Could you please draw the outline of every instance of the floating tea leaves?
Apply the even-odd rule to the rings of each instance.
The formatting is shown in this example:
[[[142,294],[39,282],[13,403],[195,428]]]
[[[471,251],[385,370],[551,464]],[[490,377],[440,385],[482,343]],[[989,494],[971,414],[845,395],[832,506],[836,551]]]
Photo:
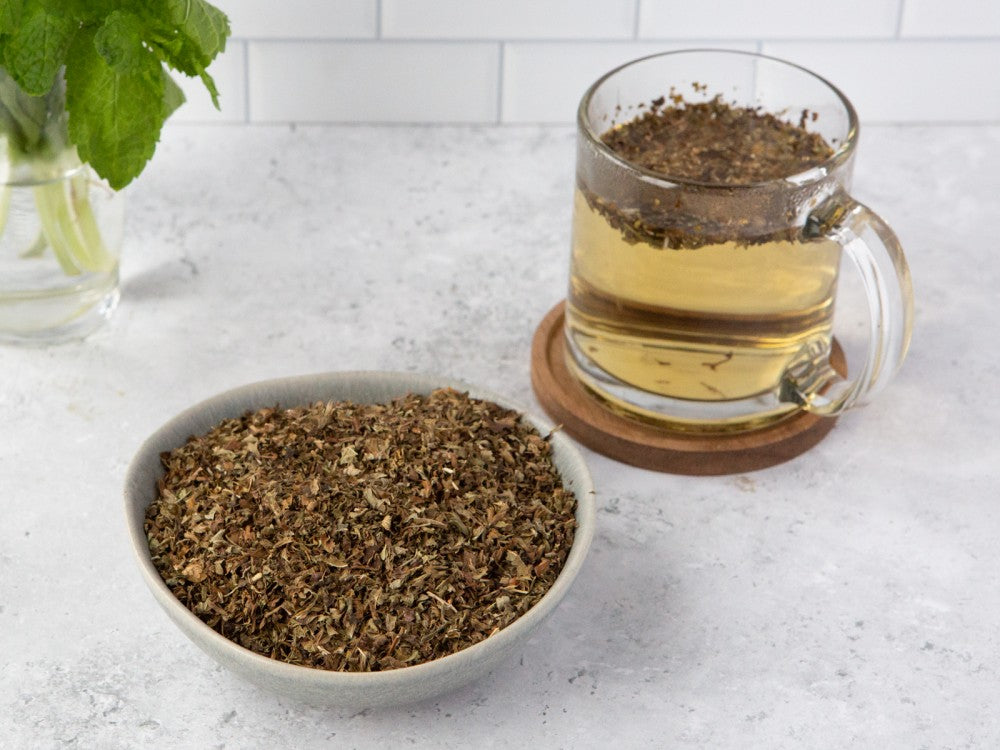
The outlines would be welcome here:
[[[161,457],[166,472],[146,516],[145,528],[154,565],[177,598],[217,632],[254,652],[289,663],[337,671],[378,671],[408,666],[448,655],[482,640],[524,614],[550,588],[565,562],[575,531],[575,501],[552,464],[549,442],[510,410],[447,388],[425,396],[409,394],[386,405],[323,401],[305,408],[267,408],[228,420]]]
[[[726,103],[719,94],[706,102],[687,102],[678,94],[672,91],[669,102],[665,96],[652,100],[647,111],[631,120],[613,127],[601,136],[602,142],[627,161],[664,176],[720,185],[756,183],[795,175],[823,163],[834,153],[820,134],[806,130],[807,123],[816,119],[816,114],[803,110],[796,125],[758,108],[736,106]]]
[[[743,246],[798,238],[794,209],[789,216],[788,186],[783,180],[822,165],[834,155],[834,150],[821,135],[806,128],[817,119],[817,114],[803,109],[792,122],[758,108],[743,107],[725,102],[719,94],[707,101],[688,102],[672,88],[669,96],[662,96],[641,107],[643,111],[631,119],[613,125],[599,137],[603,144],[628,163],[682,184],[671,190],[649,185],[643,181],[621,181],[621,191],[597,190],[578,174],[578,186],[590,209],[603,216],[630,243],[643,243],[662,248],[689,249],[732,241]],[[744,200],[735,220],[733,206],[737,200]],[[704,94],[704,85],[694,84],[695,91]],[[700,185],[712,185],[715,190],[701,191]],[[746,185],[757,185],[754,190],[740,190]]]

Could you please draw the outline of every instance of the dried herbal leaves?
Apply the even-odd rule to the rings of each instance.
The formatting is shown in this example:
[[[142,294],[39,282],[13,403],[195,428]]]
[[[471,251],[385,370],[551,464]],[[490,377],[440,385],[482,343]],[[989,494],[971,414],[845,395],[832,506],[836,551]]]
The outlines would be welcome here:
[[[591,209],[603,216],[630,243],[645,243],[657,248],[688,249],[729,242],[744,246],[776,241],[796,241],[801,233],[794,223],[799,208],[782,180],[825,163],[835,152],[820,134],[808,131],[807,125],[817,119],[816,114],[803,109],[796,125],[758,108],[740,107],[725,102],[719,95],[705,102],[690,103],[672,88],[668,97],[659,97],[643,107],[645,111],[628,121],[614,125],[601,136],[602,142],[627,162],[679,182],[676,186],[652,188],[642,181],[627,181],[590,185],[578,174],[578,186]],[[706,86],[694,84],[695,91],[703,95]],[[747,185],[756,185],[752,191],[740,188]]]
[[[508,409],[446,388],[426,396],[410,395],[382,405],[327,402],[296,409],[267,408],[226,421],[161,458],[166,471],[156,499],[147,510],[145,528],[154,565],[177,598],[216,631],[252,651],[289,663],[337,671],[378,671],[412,665],[451,654],[482,640],[521,616],[548,591],[565,562],[575,531],[575,499],[552,466],[549,442]]]
[[[677,93],[672,93],[669,107],[664,97],[654,100],[646,112],[627,122],[614,126],[601,136],[601,140],[617,154],[627,161],[664,176],[721,185],[748,184],[789,177],[819,165],[833,155],[833,150],[823,137],[806,129],[807,120],[815,119],[815,113],[802,112],[797,126],[758,108],[734,106],[723,101],[720,94],[705,102],[687,103]]]

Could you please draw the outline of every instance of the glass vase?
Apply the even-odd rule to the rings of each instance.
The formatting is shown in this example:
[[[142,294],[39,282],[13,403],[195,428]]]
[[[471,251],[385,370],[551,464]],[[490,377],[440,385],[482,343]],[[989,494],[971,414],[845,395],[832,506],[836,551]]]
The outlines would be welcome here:
[[[0,341],[7,343],[46,344],[82,338],[101,326],[110,316],[119,300],[119,263],[124,221],[122,196],[97,177],[88,165],[79,161],[74,148],[66,148],[53,155],[0,163]]]

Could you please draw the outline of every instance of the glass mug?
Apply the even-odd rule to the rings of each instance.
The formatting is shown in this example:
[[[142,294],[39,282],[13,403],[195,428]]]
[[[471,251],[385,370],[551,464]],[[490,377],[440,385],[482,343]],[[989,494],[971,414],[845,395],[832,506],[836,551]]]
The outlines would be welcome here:
[[[827,81],[796,65],[757,54],[709,50],[692,50],[655,55],[628,63],[602,76],[585,94],[578,110],[577,165],[570,278],[565,320],[566,362],[578,381],[615,411],[674,431],[739,432],[769,426],[803,411],[832,417],[882,389],[903,361],[911,338],[913,303],[908,267],[897,238],[883,220],[848,195],[859,125],[851,102]],[[757,108],[796,123],[810,114],[809,130],[822,135],[835,152],[818,166],[783,178],[747,184],[715,184],[657,174],[623,160],[601,141],[601,133],[642,113],[651,101],[674,92],[689,102],[708,101],[718,94],[732,106]],[[842,255],[850,259],[860,274],[868,309],[868,352],[849,380],[831,365],[833,317]]]

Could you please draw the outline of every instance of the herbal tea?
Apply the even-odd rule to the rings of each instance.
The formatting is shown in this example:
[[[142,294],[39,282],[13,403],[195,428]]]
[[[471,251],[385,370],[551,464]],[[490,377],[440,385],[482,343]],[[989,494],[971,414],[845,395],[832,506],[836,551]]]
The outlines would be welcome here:
[[[674,398],[717,401],[748,398],[772,388],[806,343],[818,337],[828,339],[841,247],[830,241],[803,243],[780,241],[742,246],[735,242],[711,244],[694,249],[667,249],[642,242],[629,243],[601,214],[589,207],[580,190],[576,194],[572,275],[567,311],[575,347],[606,373],[649,392]]]
[[[579,181],[575,195],[571,276],[566,310],[569,365],[579,379],[615,407],[655,419],[657,415],[617,396],[615,382],[678,402],[742,402],[775,392],[787,368],[800,361],[804,352],[826,351],[830,342],[833,305],[840,259],[840,245],[829,239],[806,240],[796,231],[760,228],[785,223],[784,204],[772,209],[778,216],[711,220],[712,209],[692,210],[682,194],[668,200],[669,190],[653,198],[637,192],[631,204],[605,198],[599,189]],[[716,98],[702,104],[685,104],[676,94],[669,102],[658,98],[644,115],[609,129],[601,138],[616,155],[644,169],[679,180],[738,186],[797,174],[827,159],[833,151],[822,139],[804,129],[810,113],[803,112],[797,126],[755,110],[733,107]],[[756,415],[765,421],[795,408],[795,404],[776,404],[771,412]]]
[[[585,398],[574,399],[576,408],[601,417],[600,436],[642,436],[640,445],[695,445],[695,440],[674,441],[658,430],[698,432],[721,439],[702,443],[727,460],[753,444],[774,458],[786,448],[806,449],[826,431],[814,417],[833,417],[879,392],[906,356],[912,325],[912,291],[905,256],[891,228],[876,213],[850,196],[854,154],[859,135],[857,114],[845,96],[827,81],[798,66],[765,55],[717,50],[687,50],[648,56],[624,64],[597,79],[580,100],[577,122],[576,185],[570,279],[563,325],[565,362],[572,378],[612,411],[647,425],[639,427],[610,419]],[[841,266],[857,270],[866,310],[867,350],[850,364],[838,356],[833,334],[835,300]],[[745,441],[727,435],[766,428],[787,419],[787,423]],[[854,294],[837,297],[836,308],[858,308]]]
[[[384,405],[325,402],[293,409],[267,408],[228,420],[161,457],[165,469],[155,501],[147,509],[145,527],[153,563],[176,598],[213,629],[249,650],[288,663],[336,671],[381,671],[414,665],[454,653],[487,638],[525,613],[549,590],[563,567],[574,538],[576,501],[553,466],[549,441],[507,408],[447,388],[425,396],[411,394]]]

